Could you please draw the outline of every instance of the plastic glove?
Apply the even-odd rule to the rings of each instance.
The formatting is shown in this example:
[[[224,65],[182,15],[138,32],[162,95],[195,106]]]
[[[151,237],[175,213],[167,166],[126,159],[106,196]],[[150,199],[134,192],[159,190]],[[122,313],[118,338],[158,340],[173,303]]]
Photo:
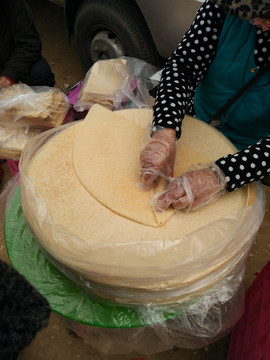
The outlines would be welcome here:
[[[226,181],[224,175],[218,166],[215,164],[207,165],[201,164],[194,169],[188,170],[167,186],[167,189],[158,196],[156,200],[156,210],[163,211],[170,206],[176,209],[180,209],[188,211],[196,209],[216,199],[226,191]]]
[[[140,172],[142,183],[148,188],[154,188],[160,175],[166,178],[172,178],[173,176],[175,159],[176,151],[176,143],[175,130],[167,128],[163,128],[155,132],[153,136],[149,142],[142,151],[140,157],[141,167]]]

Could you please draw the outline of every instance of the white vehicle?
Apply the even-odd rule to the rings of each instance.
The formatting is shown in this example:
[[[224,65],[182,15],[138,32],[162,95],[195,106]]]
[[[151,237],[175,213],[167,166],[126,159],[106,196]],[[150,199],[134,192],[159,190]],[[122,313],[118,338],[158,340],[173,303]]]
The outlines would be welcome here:
[[[68,34],[75,36],[75,41],[82,66],[86,71],[96,61],[102,59],[114,58],[120,56],[129,56],[138,58],[146,61],[154,65],[161,66],[166,58],[170,56],[173,51],[192,22],[203,0],[84,0],[54,0],[54,2],[64,5]]]

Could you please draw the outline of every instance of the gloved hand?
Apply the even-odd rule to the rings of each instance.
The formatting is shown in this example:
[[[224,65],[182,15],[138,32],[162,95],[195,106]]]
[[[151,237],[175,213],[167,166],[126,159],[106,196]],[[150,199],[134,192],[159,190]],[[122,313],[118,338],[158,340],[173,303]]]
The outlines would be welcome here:
[[[226,181],[224,175],[218,166],[215,163],[210,165],[198,165],[197,168],[188,170],[175,180],[168,185],[165,191],[160,194],[156,200],[156,210],[163,211],[170,206],[176,209],[181,209],[187,211],[196,209],[216,199],[226,191]]]
[[[168,128],[163,128],[155,132],[153,136],[145,147],[142,151],[140,157],[141,167],[140,172],[142,183],[148,188],[154,188],[160,175],[166,178],[170,178],[173,177],[175,157],[176,153],[176,143],[175,130]]]

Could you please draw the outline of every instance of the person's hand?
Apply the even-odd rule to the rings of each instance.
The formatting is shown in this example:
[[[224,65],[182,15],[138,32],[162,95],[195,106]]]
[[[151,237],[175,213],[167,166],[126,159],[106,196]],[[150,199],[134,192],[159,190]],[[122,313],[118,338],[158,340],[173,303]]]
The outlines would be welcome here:
[[[148,188],[154,188],[160,175],[169,178],[173,177],[175,157],[176,151],[176,143],[175,130],[167,128],[163,128],[156,132],[142,151],[140,157],[140,161],[141,165],[140,172],[142,183]]]
[[[166,190],[160,194],[156,201],[156,209],[159,211],[164,211],[170,206],[176,209],[180,209],[188,211],[193,210],[204,205],[217,198],[225,192],[226,188],[226,182],[225,177],[222,172],[216,164],[209,165],[203,165],[199,168],[194,170],[189,170],[184,173],[167,186]]]
[[[13,82],[9,79],[4,76],[0,76],[0,88],[1,88],[13,85],[14,82]]]

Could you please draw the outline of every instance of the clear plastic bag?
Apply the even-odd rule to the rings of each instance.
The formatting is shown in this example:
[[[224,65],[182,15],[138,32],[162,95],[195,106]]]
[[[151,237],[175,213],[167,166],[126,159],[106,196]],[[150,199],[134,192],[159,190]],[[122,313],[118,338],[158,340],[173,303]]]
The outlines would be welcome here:
[[[61,262],[64,256],[68,256],[73,265],[73,270],[77,271],[80,279],[87,279],[84,285],[97,293],[101,295],[115,298],[119,301],[134,304],[139,292],[141,302],[161,302],[168,298],[173,301],[193,294],[218,281],[231,271],[247,252],[260,225],[264,214],[264,197],[259,190],[253,205],[242,209],[185,235],[183,238],[165,239],[161,241],[143,240],[143,241],[112,244],[106,241],[101,245],[91,245],[68,231],[62,226],[53,222],[48,206],[26,174],[27,168],[33,157],[42,145],[61,131],[67,129],[66,126],[56,132],[51,130],[36,137],[24,151],[21,169],[22,193],[22,203],[28,224],[35,227],[34,234],[47,252],[51,254],[50,246],[57,245],[51,255]],[[110,259],[110,265],[106,264],[106,272],[111,276],[106,276],[102,259],[106,253]],[[129,256],[132,263],[122,265],[121,256]],[[95,234],[99,232],[102,237],[105,223],[102,228],[96,228]],[[69,248],[75,248],[79,250],[80,254],[70,253]],[[46,243],[46,238],[54,239],[52,244]],[[110,281],[113,277],[110,287],[106,286],[106,281]],[[112,217],[109,213],[106,226]],[[185,244],[185,252],[183,257],[183,244]],[[151,259],[151,264],[148,264],[147,258]],[[128,223],[130,230],[133,223]],[[87,255],[91,253],[91,260]],[[36,218],[36,213],[41,214]],[[141,279],[139,285],[137,279]]]
[[[229,331],[243,312],[243,282],[247,257],[263,218],[265,202],[264,193],[259,183],[255,187],[255,198],[250,206],[188,234],[183,238],[173,240],[165,239],[161,242],[139,241],[135,244],[127,243],[112,244],[106,241],[101,245],[87,244],[59,224],[55,224],[45,201],[27,176],[27,168],[36,152],[47,142],[74,124],[70,124],[57,129],[50,130],[38,136],[28,144],[24,150],[20,168],[22,195],[21,200],[25,218],[46,258],[62,273],[83,289],[84,297],[79,299],[73,295],[68,298],[64,292],[57,289],[64,288],[66,280],[51,275],[36,284],[42,288],[41,294],[53,295],[51,305],[65,309],[64,316],[75,321],[70,323],[70,327],[95,347],[107,354],[125,354],[134,351],[144,354],[150,354],[170,349],[174,346],[194,349],[205,346],[218,339]],[[61,258],[60,254],[71,252],[71,246],[75,242],[80,250],[80,256],[72,251],[74,267],[69,267]],[[133,278],[116,278],[119,270],[123,273],[134,273],[135,277],[141,276],[142,284],[140,288],[133,286]],[[122,263],[121,258],[130,254],[142,263],[140,267]],[[32,266],[31,271],[36,274],[49,265],[41,265],[40,252],[35,258],[37,270]],[[185,259],[180,261],[175,254],[179,254],[184,242],[190,247]],[[111,264],[98,263],[99,254],[107,251],[110,256]],[[174,274],[179,274],[189,280],[181,284],[169,281]],[[103,283],[104,271],[115,280],[115,285]],[[162,281],[159,290],[149,287],[156,276]],[[87,304],[93,297],[100,299],[98,310]],[[203,241],[207,238],[213,239],[213,245],[203,250]],[[44,231],[54,240],[53,249],[44,237]],[[98,323],[85,320],[89,314],[94,317],[101,317]],[[117,310],[117,315],[107,316],[108,306]],[[129,320],[125,315],[126,309],[133,310]],[[149,264],[149,258],[158,260],[155,266]],[[168,251],[171,255],[167,263],[162,263],[162,259],[168,256]],[[134,326],[134,313],[139,320]],[[85,289],[90,294],[88,299]],[[114,324],[107,325],[112,320]]]
[[[126,77],[120,86],[115,93],[114,98],[114,109],[119,110],[129,108],[149,108],[153,107],[154,103],[154,96],[151,95],[151,91],[158,86],[160,79],[160,69],[142,60],[134,58],[130,58],[126,57],[127,61],[127,67],[129,75],[130,76]]]
[[[199,294],[196,300],[192,303],[176,304],[170,308],[160,308],[150,304],[136,308],[139,315],[145,322],[149,322],[149,325],[135,328],[106,328],[89,326],[81,323],[69,320],[65,320],[67,327],[83,338],[85,342],[89,344],[96,349],[107,355],[128,354],[133,352],[144,355],[151,355],[172,349],[176,347],[188,349],[198,349],[208,345],[218,340],[229,333],[234,325],[244,313],[244,288],[243,283],[244,269],[241,265],[236,271],[229,275],[210,289]],[[168,320],[164,320],[165,315],[169,310],[173,313],[179,314]]]
[[[68,99],[65,94],[58,89],[44,86],[38,87],[30,87],[25,84],[15,84],[11,86],[0,89],[0,125],[16,127],[26,127],[51,128],[61,125],[69,109],[70,105]]]
[[[18,172],[17,174],[8,181],[4,186],[0,193],[0,224],[4,230],[5,226],[6,217],[12,198],[14,195],[16,190],[20,184],[20,177]]]
[[[39,292],[47,298],[53,310],[62,315],[65,325],[93,347],[106,355],[117,355],[134,354],[150,355],[177,347],[192,349],[197,349],[210,344],[226,335],[242,315],[244,310],[244,290],[243,281],[245,273],[245,263],[246,255],[235,267],[233,271],[210,288],[200,291],[195,298],[165,306],[154,305],[150,302],[144,305],[136,306],[123,306],[111,301],[101,300],[69,284],[67,278],[55,269],[41,253],[36,243],[32,243],[31,235],[26,231],[22,213],[15,208],[16,215],[11,221],[10,217],[7,222],[20,223],[16,232],[20,233],[20,239],[16,238],[16,234],[12,233],[12,243],[18,241],[17,257],[13,257],[13,250],[9,252],[11,259],[21,273],[26,276]],[[8,209],[18,183],[13,178],[0,196],[1,205],[6,198],[6,204]],[[6,228],[6,234],[13,230]],[[1,207],[1,213],[5,213],[5,209]],[[25,246],[28,241],[29,245]]]
[[[160,76],[158,68],[145,62],[145,61],[130,57],[121,57],[121,58],[106,60],[101,60],[95,63],[89,70],[86,75],[74,106],[75,111],[82,111],[89,110],[93,104],[97,103],[111,109],[118,110],[126,108],[132,108],[153,107],[154,99],[148,92],[158,85]]]
[[[42,130],[37,128],[28,128],[23,127],[3,126],[0,125],[0,158],[6,159],[10,159],[18,161],[21,155],[23,149],[27,142],[28,141],[38,134],[42,132]]]

